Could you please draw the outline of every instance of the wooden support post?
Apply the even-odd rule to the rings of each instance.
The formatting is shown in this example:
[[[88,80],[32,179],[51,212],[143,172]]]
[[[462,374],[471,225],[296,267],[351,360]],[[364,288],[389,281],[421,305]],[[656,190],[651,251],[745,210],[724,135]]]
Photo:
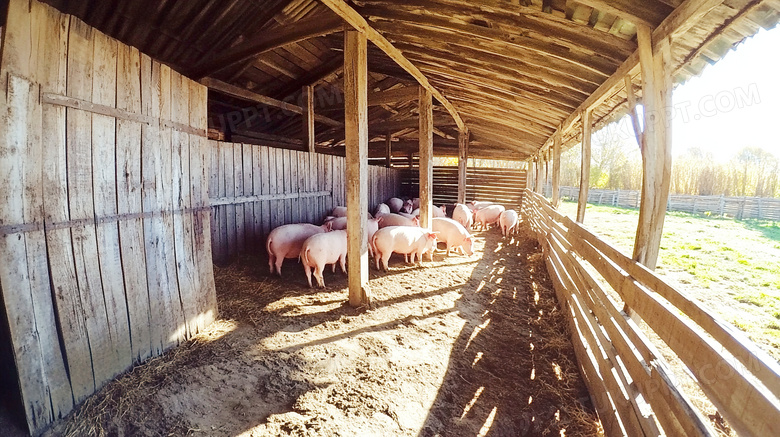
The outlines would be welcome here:
[[[642,150],[643,170],[642,188],[639,220],[635,242],[633,258],[651,269],[655,268],[658,257],[669,192],[671,177],[671,121],[667,110],[670,106],[672,88],[670,64],[671,60],[670,43],[668,37],[653,44],[651,29],[645,26],[637,26],[637,34],[642,76],[644,111],[644,145]]]
[[[625,84],[629,108],[629,112],[636,140],[641,151],[644,143],[643,133],[639,124],[638,115],[636,109],[636,99],[634,93],[631,77],[627,75],[625,78]]]
[[[544,155],[544,174],[545,174],[543,187],[542,188],[542,192],[544,193],[548,184],[550,183],[551,174],[550,167],[550,160],[551,152],[548,148]]]
[[[432,170],[433,166],[432,162],[433,154],[433,128],[432,95],[430,91],[420,86],[419,99],[419,151],[420,155],[419,170],[420,223],[421,227],[430,229],[432,216],[432,192],[433,174]]]
[[[542,182],[542,178],[541,176],[542,172],[542,168],[541,157],[539,154],[535,159],[535,174],[534,187],[535,187],[534,191],[537,193],[541,193]]]
[[[467,170],[469,134],[468,130],[460,130],[458,138],[459,149],[458,164],[458,192],[457,203],[465,203],[466,199]]]
[[[560,181],[561,159],[561,134],[557,132],[554,138],[553,151],[552,187],[552,204],[556,209],[560,203]]]
[[[413,153],[410,152],[408,155],[408,167],[409,169],[413,168]]]
[[[302,87],[303,99],[305,104],[304,108],[303,119],[304,144],[307,145],[307,149],[310,153],[314,153],[315,149],[314,106],[314,87],[310,85]]]
[[[392,137],[390,132],[388,132],[385,136],[385,143],[386,163],[386,167],[389,168],[392,166]]]
[[[349,304],[354,307],[372,303],[368,284],[368,264],[367,235],[365,229],[368,207],[368,167],[368,117],[367,94],[367,40],[364,34],[356,31],[349,30],[344,32],[344,84],[345,118],[346,179],[347,211]]]
[[[586,109],[582,113],[582,149],[581,171],[577,214],[577,222],[582,223],[584,218],[588,196],[591,158],[591,133],[592,129],[591,114],[590,110]]]

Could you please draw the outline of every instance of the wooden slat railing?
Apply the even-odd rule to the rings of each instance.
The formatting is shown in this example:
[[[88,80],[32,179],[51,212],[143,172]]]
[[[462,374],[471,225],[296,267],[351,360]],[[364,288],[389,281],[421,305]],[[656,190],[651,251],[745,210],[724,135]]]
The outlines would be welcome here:
[[[715,435],[707,420],[698,413],[677,386],[663,358],[637,325],[622,309],[630,307],[678,357],[694,377],[702,391],[738,434],[759,436],[780,435],[780,366],[739,331],[664,281],[653,272],[624,255],[579,224],[558,212],[539,194],[526,190],[522,210],[523,219],[530,225],[543,249],[548,269],[561,305],[569,315],[573,344],[591,394],[607,435]]]

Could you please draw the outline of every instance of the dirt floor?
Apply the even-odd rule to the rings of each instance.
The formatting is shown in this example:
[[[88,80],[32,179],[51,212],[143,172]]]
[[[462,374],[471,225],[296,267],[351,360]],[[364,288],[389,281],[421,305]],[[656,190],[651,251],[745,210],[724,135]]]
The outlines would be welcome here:
[[[537,245],[525,231],[513,239],[502,239],[497,228],[479,234],[474,256],[435,254],[433,262],[425,261],[422,267],[407,265],[395,254],[388,273],[370,270],[374,307],[353,309],[346,304],[346,275],[326,272],[327,290],[309,289],[301,267],[293,260],[285,261],[282,278],[270,277],[265,256],[245,257],[224,268],[215,268],[220,317],[207,331],[191,341],[134,369],[111,383],[50,431],[47,435],[188,435],[233,436],[315,435],[567,436],[598,435],[601,429],[578,370],[569,340],[564,316],[559,310]]]

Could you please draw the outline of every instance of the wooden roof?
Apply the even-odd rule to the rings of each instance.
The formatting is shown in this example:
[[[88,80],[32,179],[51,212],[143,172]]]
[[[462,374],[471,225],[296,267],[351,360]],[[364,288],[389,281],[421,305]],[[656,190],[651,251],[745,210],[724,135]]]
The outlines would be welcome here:
[[[671,37],[676,83],[700,73],[705,66],[720,59],[729,49],[761,28],[772,28],[780,18],[780,0],[430,0],[361,0],[348,3],[419,70],[458,113],[471,133],[470,153],[471,157],[525,160],[550,144],[552,136],[560,129],[567,146],[579,141],[579,112],[585,107],[593,108],[593,118],[598,127],[624,113],[627,105],[624,76],[630,75],[641,100],[636,37],[636,25],[649,25],[657,36]],[[315,85],[316,137],[319,149],[338,152],[343,140],[343,101],[340,97],[344,23],[327,6],[315,0],[81,0],[43,0],[195,78],[209,77],[258,95],[297,105],[304,85]],[[417,81],[376,46],[369,47],[370,92],[376,93],[369,114],[372,156],[384,156],[384,134],[394,135],[394,150],[406,154],[415,150],[417,106],[414,88]],[[233,93],[209,92],[210,121],[218,129],[230,125],[234,138],[284,147],[303,148],[303,122],[297,113],[273,107],[262,109]],[[442,104],[436,105],[434,153],[441,156],[457,154],[457,123]]]

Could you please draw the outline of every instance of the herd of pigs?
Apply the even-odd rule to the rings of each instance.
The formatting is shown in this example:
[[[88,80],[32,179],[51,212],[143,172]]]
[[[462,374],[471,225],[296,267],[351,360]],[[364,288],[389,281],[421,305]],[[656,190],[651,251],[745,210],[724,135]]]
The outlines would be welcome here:
[[[380,270],[380,260],[384,271],[388,271],[388,261],[392,253],[404,254],[406,262],[421,263],[423,254],[428,253],[431,262],[439,241],[445,243],[447,257],[453,249],[471,257],[473,240],[469,230],[475,227],[481,230],[487,229],[492,225],[498,225],[504,238],[515,232],[518,222],[517,212],[495,203],[473,201],[466,204],[451,204],[432,208],[432,217],[431,229],[421,228],[419,220],[419,198],[402,200],[394,197],[376,207],[373,217],[370,213],[365,226],[368,237],[368,249],[375,262],[376,269]],[[319,287],[324,288],[323,268],[330,263],[334,273],[337,261],[346,274],[347,238],[347,208],[337,205],[321,225],[301,223],[283,225],[271,230],[266,243],[270,272],[281,275],[281,268],[285,259],[298,259],[302,263],[310,288],[312,271]]]

